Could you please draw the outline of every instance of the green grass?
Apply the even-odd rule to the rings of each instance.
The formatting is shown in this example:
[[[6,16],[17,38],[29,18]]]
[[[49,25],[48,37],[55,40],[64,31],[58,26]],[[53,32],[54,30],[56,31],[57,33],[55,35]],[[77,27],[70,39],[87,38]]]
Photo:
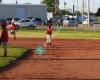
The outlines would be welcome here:
[[[57,33],[59,32],[55,33],[56,36],[54,37],[65,39],[63,38],[68,39],[100,39],[100,32],[96,32],[88,31],[60,31],[62,32]]]
[[[9,57],[2,57],[3,55],[3,50],[0,46],[0,68],[6,67],[8,65],[12,62],[16,60],[17,58],[23,56],[21,55],[25,55],[24,54],[27,50],[28,49],[20,48],[8,48],[8,55],[7,56]]]
[[[100,32],[99,31],[95,31],[81,30],[74,30],[76,31],[72,30],[66,30],[56,31],[57,30],[53,31],[53,38],[67,39],[100,39]],[[17,33],[17,37],[21,37],[34,38],[46,38],[46,31],[44,30],[19,30]]]
[[[66,30],[56,31],[55,29],[53,32],[53,38],[64,39],[100,39],[100,32],[98,31],[94,31],[84,30],[78,29],[76,30],[72,29],[68,29]],[[46,38],[46,30],[36,30],[26,29],[28,30],[24,29],[20,29],[22,30],[18,30],[17,33],[17,37],[31,38]],[[9,35],[11,38],[10,32]]]

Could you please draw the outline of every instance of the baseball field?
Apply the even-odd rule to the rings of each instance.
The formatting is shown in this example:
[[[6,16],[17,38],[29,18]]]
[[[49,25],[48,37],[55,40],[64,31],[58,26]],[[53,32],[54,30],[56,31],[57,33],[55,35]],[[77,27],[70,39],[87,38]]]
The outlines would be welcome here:
[[[0,67],[4,67],[5,68],[0,68],[0,80],[81,80],[86,79],[84,80],[96,79],[100,79],[100,32],[98,31],[81,30],[77,30],[63,29],[58,31],[56,30],[53,31],[52,40],[52,45],[46,45],[45,47],[43,46],[46,41],[46,31],[44,30],[21,30],[17,31],[17,39],[15,40],[13,40],[9,34],[8,51],[8,57],[4,58],[3,59],[2,55],[3,51],[1,46],[0,48]],[[45,52],[43,54],[39,55],[40,54],[35,54],[35,51],[38,46],[40,46],[44,47]],[[10,66],[8,66],[9,64],[10,62]]]

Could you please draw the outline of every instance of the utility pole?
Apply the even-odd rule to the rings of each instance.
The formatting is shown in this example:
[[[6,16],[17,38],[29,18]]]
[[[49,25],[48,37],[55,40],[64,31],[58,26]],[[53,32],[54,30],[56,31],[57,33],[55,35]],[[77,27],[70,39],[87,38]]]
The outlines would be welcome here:
[[[55,14],[58,15],[59,9],[59,0],[55,0]]]
[[[78,0],[77,1],[77,14],[76,12],[77,16],[77,28],[78,26]]]
[[[66,8],[66,4],[65,0],[64,1],[64,11]]]
[[[18,4],[18,1],[16,0],[16,4]]]
[[[73,0],[73,17],[75,14],[75,0]]]
[[[75,5],[73,3],[73,15],[75,15]]]
[[[84,0],[82,2],[82,24],[84,20]],[[83,24],[83,26],[84,26],[84,25]]]
[[[43,0],[41,0],[40,4],[42,4]]]
[[[77,17],[78,15],[78,0],[77,1]]]
[[[90,25],[90,0],[88,0],[88,28]]]

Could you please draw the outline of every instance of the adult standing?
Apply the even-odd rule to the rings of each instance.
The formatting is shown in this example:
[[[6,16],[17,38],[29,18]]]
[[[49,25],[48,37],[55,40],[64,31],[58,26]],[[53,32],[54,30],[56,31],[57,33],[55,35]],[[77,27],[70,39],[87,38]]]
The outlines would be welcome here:
[[[6,28],[7,24],[5,20],[2,20],[1,23],[2,30],[1,33],[1,42],[4,52],[3,57],[7,57],[7,49],[8,37],[8,32]]]

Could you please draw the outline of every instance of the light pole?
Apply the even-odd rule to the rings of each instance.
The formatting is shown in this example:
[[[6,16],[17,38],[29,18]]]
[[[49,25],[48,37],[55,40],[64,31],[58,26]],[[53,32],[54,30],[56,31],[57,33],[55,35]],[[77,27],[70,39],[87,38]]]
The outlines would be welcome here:
[[[84,20],[84,0],[82,2],[82,24]],[[83,24],[83,26],[84,26],[84,25]]]
[[[16,4],[18,4],[18,1],[16,0]]]
[[[88,0],[88,28],[90,25],[90,0]]]
[[[55,0],[55,13],[58,17],[59,7],[59,0]]]
[[[42,4],[43,0],[41,0],[40,4]]]
[[[77,1],[77,14],[76,12],[77,16],[76,14],[77,18],[77,28],[78,26],[78,0]]]
[[[64,1],[64,11],[66,7],[66,4],[65,0]]]

